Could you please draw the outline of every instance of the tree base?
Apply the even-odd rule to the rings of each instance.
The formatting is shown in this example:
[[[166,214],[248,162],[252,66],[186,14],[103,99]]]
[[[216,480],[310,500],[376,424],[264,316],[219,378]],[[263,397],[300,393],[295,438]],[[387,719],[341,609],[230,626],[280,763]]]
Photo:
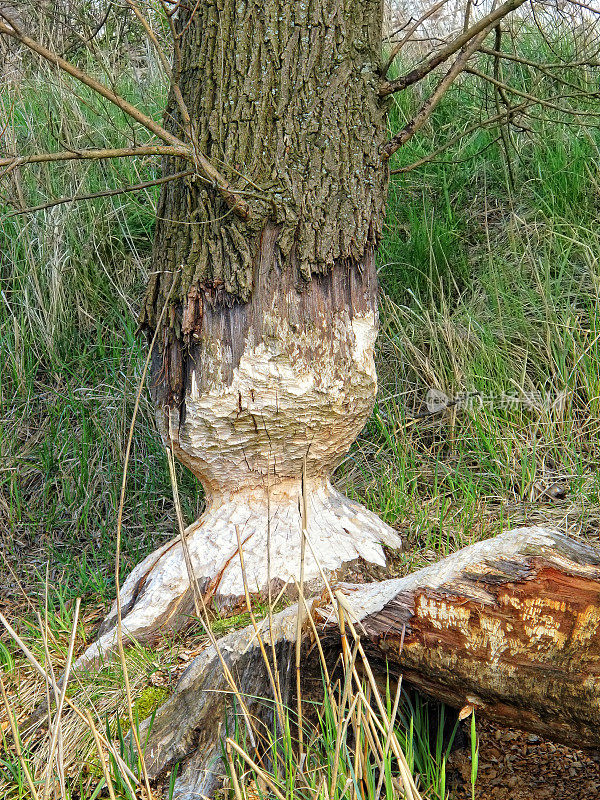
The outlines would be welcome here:
[[[198,587],[208,605],[231,609],[244,603],[245,581],[251,595],[266,596],[270,585],[273,598],[283,588],[294,597],[301,570],[302,528],[302,494],[300,481],[279,482],[269,492],[244,490],[230,494],[211,497],[207,509],[197,522],[186,529],[186,541]],[[375,565],[386,566],[383,544],[399,550],[402,545],[399,535],[373,513],[333,488],[328,479],[309,483],[306,494],[307,516],[307,533],[304,558],[304,578],[307,593],[322,582],[321,571],[333,578],[340,578],[344,566],[359,559]],[[143,641],[154,638],[161,630],[180,628],[188,621],[195,608],[181,541],[178,537],[152,553],[133,570],[121,589],[123,638]],[[117,609],[114,605],[102,626],[97,642],[86,651],[81,661],[91,660],[113,649],[116,642]],[[242,572],[238,540],[242,542],[244,568]]]

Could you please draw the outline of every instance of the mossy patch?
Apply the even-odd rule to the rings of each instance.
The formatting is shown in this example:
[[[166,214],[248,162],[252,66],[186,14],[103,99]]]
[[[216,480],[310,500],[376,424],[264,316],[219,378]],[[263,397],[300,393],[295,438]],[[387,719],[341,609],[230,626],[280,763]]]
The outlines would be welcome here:
[[[146,686],[139,695],[133,702],[133,718],[139,724],[149,717],[165,702],[169,695],[169,691],[165,687]],[[127,713],[119,717],[120,726],[123,732],[127,731],[131,728],[129,714]]]
[[[217,617],[211,623],[211,629],[214,635],[218,638],[234,630],[238,630],[251,624],[251,617],[249,612],[242,612],[228,617]],[[252,602],[252,607],[255,619],[258,622],[265,618],[269,613],[269,605],[265,602],[256,600]],[[287,599],[282,599],[273,606],[272,613],[274,614],[284,609],[291,602]]]
[[[134,720],[136,717],[140,722],[151,716],[156,709],[165,702],[169,695],[169,691],[165,687],[155,686],[148,686],[143,690],[139,696],[134,702],[133,706],[134,710]]]

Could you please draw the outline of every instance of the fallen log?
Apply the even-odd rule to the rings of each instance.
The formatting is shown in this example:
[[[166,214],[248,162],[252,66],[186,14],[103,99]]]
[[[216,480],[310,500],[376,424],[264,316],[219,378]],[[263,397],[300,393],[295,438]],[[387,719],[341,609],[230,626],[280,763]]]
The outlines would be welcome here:
[[[403,681],[457,708],[471,706],[482,716],[582,748],[600,748],[600,550],[547,528],[519,528],[466,548],[429,567],[403,578],[362,585],[339,584],[336,595],[360,637],[374,672],[403,675]],[[234,711],[228,699],[236,696],[238,719],[241,700],[244,713],[266,719],[273,708],[257,698],[272,697],[271,681],[254,628],[249,628],[226,635],[215,647],[208,648],[190,665],[170,699],[159,709],[151,729],[147,753],[149,773],[156,778],[178,762],[183,762],[176,798],[213,794],[221,774],[220,745],[228,714],[230,731]],[[275,652],[281,677],[287,667],[295,632],[297,608],[293,606],[274,616],[262,634],[268,653]],[[340,633],[336,604],[327,593],[308,603],[324,651],[333,664],[340,652]],[[303,640],[311,659],[319,659],[317,648],[310,649],[313,628],[305,622]]]

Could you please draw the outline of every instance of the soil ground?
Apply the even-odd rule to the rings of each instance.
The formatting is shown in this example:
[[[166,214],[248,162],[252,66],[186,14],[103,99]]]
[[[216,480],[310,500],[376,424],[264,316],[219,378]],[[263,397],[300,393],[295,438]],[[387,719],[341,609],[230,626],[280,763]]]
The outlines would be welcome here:
[[[479,740],[479,767],[474,800],[595,800],[600,797],[600,753],[582,751],[513,729],[502,728],[487,722],[478,720],[477,725]],[[453,800],[468,800],[472,798],[470,780],[471,771],[470,748],[454,751],[449,758],[448,767],[450,775],[454,782]]]

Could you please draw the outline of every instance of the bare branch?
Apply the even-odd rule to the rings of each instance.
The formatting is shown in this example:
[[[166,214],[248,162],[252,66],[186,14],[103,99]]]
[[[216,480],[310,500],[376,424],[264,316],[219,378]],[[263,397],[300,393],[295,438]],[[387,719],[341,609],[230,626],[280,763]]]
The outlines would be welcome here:
[[[106,23],[112,9],[112,3],[109,3],[106,11],[102,18],[95,26],[94,30],[86,37],[80,37],[82,44],[88,45],[93,41]],[[67,55],[72,50],[79,46],[78,41],[72,44],[62,53],[63,57]]]
[[[507,92],[530,101],[531,103],[540,105],[569,115],[583,117],[592,117],[596,118],[600,117],[600,110],[596,112],[580,110],[572,108],[566,108],[556,104],[556,100],[588,99],[592,96],[598,96],[598,93],[578,92],[574,94],[564,94],[550,100],[546,100],[535,96],[517,89],[490,76],[474,68],[465,68],[464,71],[490,83],[502,89]]]
[[[92,77],[41,44],[22,33],[16,23],[7,16],[4,11],[0,11],[0,15],[7,24],[0,22],[0,34],[11,37],[76,79],[115,105],[129,116],[169,145],[180,147],[190,152],[190,148],[181,140],[119,95]],[[247,219],[251,213],[246,201],[239,197],[235,190],[226,179],[194,145],[193,150],[193,159],[199,176],[217,191],[233,212],[243,219]]]
[[[508,52],[500,51],[482,46],[479,51],[484,54],[500,58],[537,69],[543,72],[546,70],[582,67],[600,67],[600,60],[565,61],[545,64],[540,62],[535,62]]]
[[[96,160],[100,159],[157,155],[162,156],[167,155],[176,156],[192,160],[190,149],[184,146],[179,147],[173,146],[150,145],[130,148],[68,150],[51,153],[42,153],[25,156],[15,156],[0,158],[0,167],[7,167],[7,171],[22,165],[32,163],[44,163],[73,160]]]
[[[381,97],[385,97],[395,92],[401,91],[420,80],[464,47],[472,40],[480,35],[484,31],[489,32],[499,20],[519,8],[527,0],[508,0],[499,7],[484,17],[443,48],[432,58],[405,75],[393,81],[387,81],[382,84],[379,93]],[[477,40],[481,42],[482,38]]]
[[[404,174],[434,160],[441,154],[465,137],[479,130],[483,130],[498,123],[509,122],[531,105],[534,105],[527,102],[524,102],[516,106],[513,106],[508,110],[493,116],[485,120],[475,123],[447,141],[441,146],[427,155],[403,167],[391,170],[389,174]]]
[[[175,98],[184,123],[184,128],[189,139],[194,145],[195,139],[192,132],[192,125],[190,115],[179,86],[176,80],[174,80],[173,72],[166,56],[157,38],[148,21],[144,16],[136,3],[132,0],[126,0],[145,32],[157,52],[159,59],[168,78]],[[176,56],[178,52],[178,43],[174,31],[174,27],[171,18],[167,16],[169,22],[174,43],[176,45]]]
[[[600,13],[598,6],[593,6],[589,4],[584,3],[577,0],[569,0],[569,3],[573,5],[581,8],[598,16]]]
[[[490,31],[492,26],[488,25],[465,46],[449,70],[439,83],[431,96],[427,99],[413,119],[387,143],[383,148],[382,154],[385,159],[389,158],[397,149],[408,141],[427,121],[442,98],[461,72],[463,72],[469,59],[478,49]]]
[[[385,76],[390,68],[394,60],[400,51],[419,27],[421,25],[430,17],[446,4],[449,0],[440,0],[410,26],[408,30],[401,40],[395,45],[382,69],[382,75]]]
[[[472,7],[473,3],[472,0],[467,0],[464,16],[463,27],[463,34],[468,30],[471,18]]]
[[[194,174],[194,170],[187,170],[170,175],[157,179],[113,190],[106,190],[95,193],[84,195],[77,195],[58,199],[35,206],[17,210],[7,215],[7,217],[17,216],[43,210],[67,203],[94,199],[102,197],[110,197],[158,186],[177,179],[190,176]]]
[[[481,47],[480,52],[486,55],[493,57],[495,65],[500,60],[507,60],[524,66],[528,66],[550,79],[551,81],[576,90],[581,90],[581,86],[563,78],[553,72],[553,70],[584,66],[591,67],[596,67],[600,66],[600,62],[595,62],[591,60],[584,62],[569,62],[545,64],[539,62],[535,62],[519,56],[496,49],[492,49],[485,47]],[[597,90],[589,93],[592,96],[597,96]],[[495,70],[493,78],[500,79]]]
[[[148,20],[144,16],[136,3],[132,0],[125,0],[142,26],[149,40],[150,40],[156,51],[162,66],[169,80],[172,80],[172,72],[171,67],[162,47]]]
[[[0,34],[12,37],[29,49],[56,66],[106,99],[163,141],[170,145],[185,147],[185,143],[162,127],[162,126],[112,90],[41,44],[22,33],[16,25],[4,12],[0,11],[0,15],[9,25],[0,22]]]
[[[507,125],[500,124],[499,129],[500,138],[503,146],[508,177],[510,187],[514,188],[515,182],[510,150],[511,146],[516,150],[511,136],[510,127]],[[501,114],[501,101],[505,108],[510,112],[511,106],[511,102],[503,88],[499,87],[494,87],[494,100],[497,113]],[[503,62],[498,56],[494,56],[493,61],[493,67],[494,77],[499,80],[503,78],[502,67]],[[501,25],[499,22],[495,27],[495,36],[494,49],[501,53],[502,37],[502,30]]]

